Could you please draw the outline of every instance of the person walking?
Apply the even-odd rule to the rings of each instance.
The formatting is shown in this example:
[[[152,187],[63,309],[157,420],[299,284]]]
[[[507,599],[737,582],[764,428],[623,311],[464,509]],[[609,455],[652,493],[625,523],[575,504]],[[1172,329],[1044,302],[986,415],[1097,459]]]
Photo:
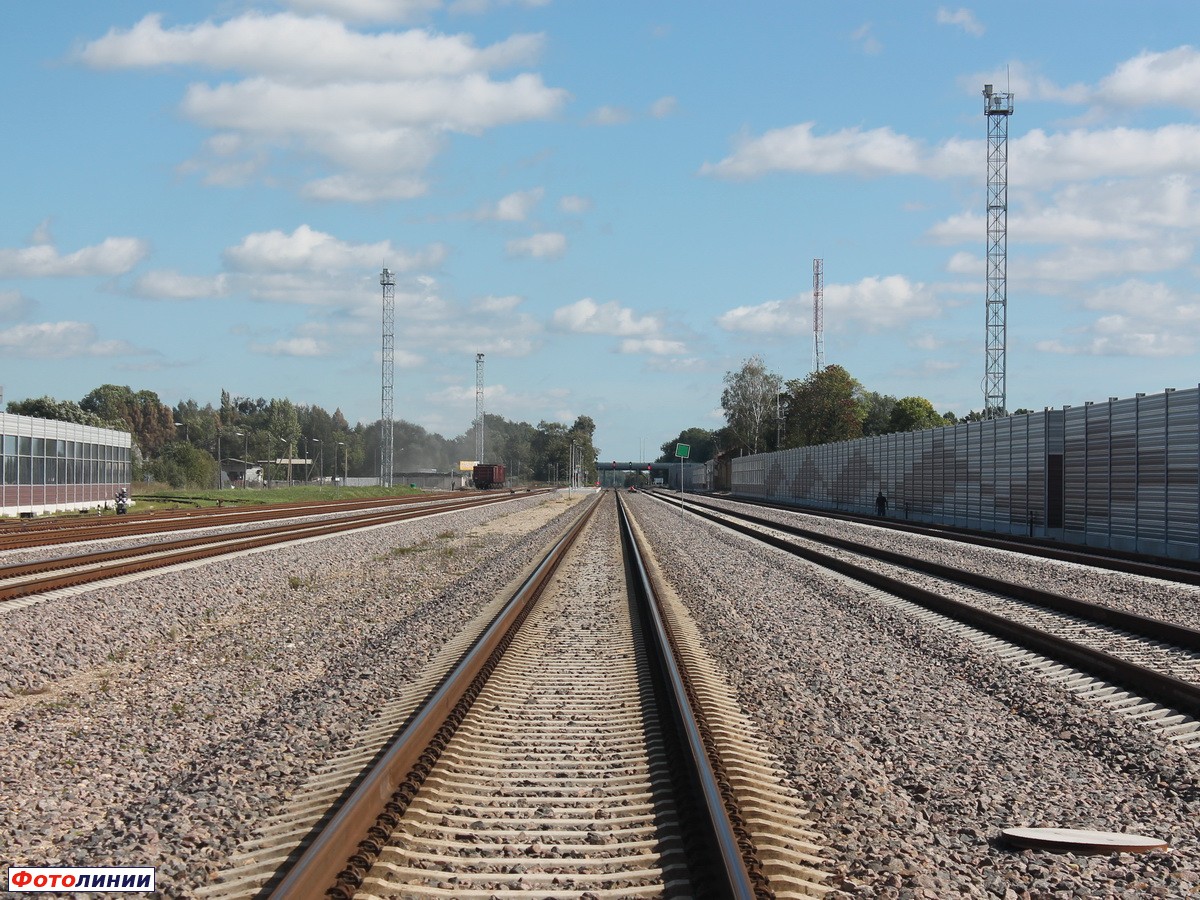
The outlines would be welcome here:
[[[881,516],[885,516],[887,512],[888,501],[881,488],[878,494],[875,503],[877,515]]]

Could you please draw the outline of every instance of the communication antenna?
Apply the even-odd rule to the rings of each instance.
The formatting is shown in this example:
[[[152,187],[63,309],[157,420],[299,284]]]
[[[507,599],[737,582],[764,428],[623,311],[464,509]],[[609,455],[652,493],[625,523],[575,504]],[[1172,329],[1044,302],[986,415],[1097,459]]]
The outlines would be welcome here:
[[[381,411],[380,472],[380,485],[386,487],[392,486],[394,437],[393,430],[394,329],[395,307],[395,283],[392,273],[385,266],[380,277],[383,304],[382,323],[382,378]]]
[[[823,259],[813,259],[813,373],[820,372],[824,367],[823,307]]]
[[[476,460],[481,463],[484,459],[484,353],[476,353]]]
[[[1013,112],[1013,96],[1010,92],[995,93],[991,84],[985,84],[983,91],[988,128],[987,195],[988,208],[986,273],[987,277],[984,394],[983,417],[988,419],[1006,416],[1007,218],[1007,155],[1008,121]]]

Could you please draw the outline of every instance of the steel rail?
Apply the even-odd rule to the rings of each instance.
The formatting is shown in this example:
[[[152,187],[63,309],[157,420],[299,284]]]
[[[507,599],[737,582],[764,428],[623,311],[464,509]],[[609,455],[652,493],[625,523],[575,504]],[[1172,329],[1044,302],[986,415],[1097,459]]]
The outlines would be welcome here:
[[[510,501],[512,495],[499,495],[452,504],[417,509],[385,510],[356,516],[241,531],[231,534],[212,535],[156,543],[14,565],[0,568],[0,602],[64,587],[77,586],[140,572],[297,540],[309,536],[330,535],[366,527]],[[17,578],[27,579],[13,584],[2,584]]]
[[[906,582],[899,578],[874,571],[813,549],[801,547],[781,537],[764,533],[756,528],[712,514],[695,507],[689,507],[693,514],[871,586],[881,589],[932,610],[1090,673],[1105,680],[1131,689],[1149,698],[1196,717],[1200,717],[1200,687],[1069,640],[1051,635],[1039,630]]]
[[[463,494],[438,494],[399,498],[382,498],[374,501],[316,502],[308,504],[262,505],[232,509],[217,508],[165,513],[149,513],[138,516],[112,517],[98,523],[94,520],[70,520],[66,523],[26,528],[18,526],[0,530],[0,550],[11,550],[32,547],[134,536],[142,534],[197,529],[280,519],[351,512],[367,509],[385,509],[432,502],[463,501]]]
[[[954,581],[983,590],[997,593],[1103,625],[1121,629],[1139,636],[1167,642],[1184,649],[1200,652],[1200,630],[1186,626],[1037,588],[880,548],[866,546],[849,539],[827,534],[800,526],[777,522],[745,512],[689,501],[689,508],[697,506],[802,538],[837,547],[884,562]]]
[[[328,821],[303,846],[302,852],[287,872],[267,896],[278,900],[306,900],[326,897],[331,890],[344,895],[369,867],[370,850],[365,857],[359,852],[365,836],[376,830],[381,817],[398,818],[398,813],[411,800],[474,697],[479,691],[552,575],[598,507],[599,494],[576,522],[555,544],[493,620],[416,711],[378,761],[370,768]],[[374,833],[376,847],[385,839],[384,828]],[[360,871],[346,873],[348,860]]]
[[[648,655],[665,683],[664,697],[670,724],[683,750],[681,756],[686,768],[683,778],[694,787],[693,800],[698,799],[703,823],[702,844],[715,881],[707,885],[706,895],[740,899],[773,896],[749,834],[740,824],[741,815],[727,779],[713,738],[696,701],[690,680],[678,662],[675,640],[660,608],[661,604],[650,579],[623,500],[617,493],[622,543],[628,563],[635,577],[631,580],[648,637]]]
[[[1186,560],[1172,560],[1162,557],[1151,557],[1124,551],[1099,548],[1071,549],[1048,538],[1026,538],[1018,535],[992,536],[962,528],[931,523],[918,523],[893,519],[859,515],[821,508],[801,506],[754,498],[727,497],[730,502],[764,507],[823,518],[868,525],[902,532],[926,535],[952,541],[1020,553],[1130,574],[1138,574],[1191,585],[1200,585],[1200,563]]]

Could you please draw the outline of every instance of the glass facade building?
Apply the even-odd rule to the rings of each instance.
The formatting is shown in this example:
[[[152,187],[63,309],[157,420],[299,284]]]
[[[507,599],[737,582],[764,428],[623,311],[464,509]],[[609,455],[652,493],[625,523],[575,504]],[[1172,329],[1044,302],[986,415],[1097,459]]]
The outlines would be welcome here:
[[[132,435],[124,432],[65,422],[0,413],[0,515],[14,516],[83,509],[111,502],[117,490],[130,487]]]

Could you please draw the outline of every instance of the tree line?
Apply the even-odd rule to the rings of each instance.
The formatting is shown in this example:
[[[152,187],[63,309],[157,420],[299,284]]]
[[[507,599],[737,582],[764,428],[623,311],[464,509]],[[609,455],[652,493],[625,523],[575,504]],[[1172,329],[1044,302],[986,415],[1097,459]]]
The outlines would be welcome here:
[[[8,413],[122,430],[132,434],[134,481],[153,480],[177,487],[218,485],[218,459],[266,465],[269,478],[288,478],[286,470],[276,459],[309,459],[291,475],[305,481],[335,477],[372,477],[380,475],[382,420],[351,425],[338,407],[331,413],[319,406],[295,404],[288,399],[235,396],[222,389],[218,406],[182,399],[174,408],[162,402],[156,392],[105,383],[77,401],[45,397],[8,402]],[[585,482],[595,479],[594,420],[583,414],[571,424],[541,421],[537,426],[484,414],[485,462],[505,464],[510,478],[546,482],[566,480],[572,442],[580,448]],[[474,459],[476,444],[475,428],[449,439],[401,419],[393,422],[393,471],[397,474],[422,470],[456,471],[460,461]]]
[[[961,419],[952,412],[939,413],[928,399],[918,396],[897,397],[868,390],[841,365],[829,365],[801,379],[784,380],[779,374],[769,371],[761,357],[754,356],[744,361],[739,370],[725,373],[721,402],[727,425],[719,429],[687,428],[676,438],[661,445],[660,463],[674,460],[676,442],[690,445],[689,462],[705,462],[724,452],[752,454],[850,440],[861,437],[920,430],[986,418],[983,412],[972,411]],[[1031,410],[1019,409],[1014,414],[1027,413]]]

